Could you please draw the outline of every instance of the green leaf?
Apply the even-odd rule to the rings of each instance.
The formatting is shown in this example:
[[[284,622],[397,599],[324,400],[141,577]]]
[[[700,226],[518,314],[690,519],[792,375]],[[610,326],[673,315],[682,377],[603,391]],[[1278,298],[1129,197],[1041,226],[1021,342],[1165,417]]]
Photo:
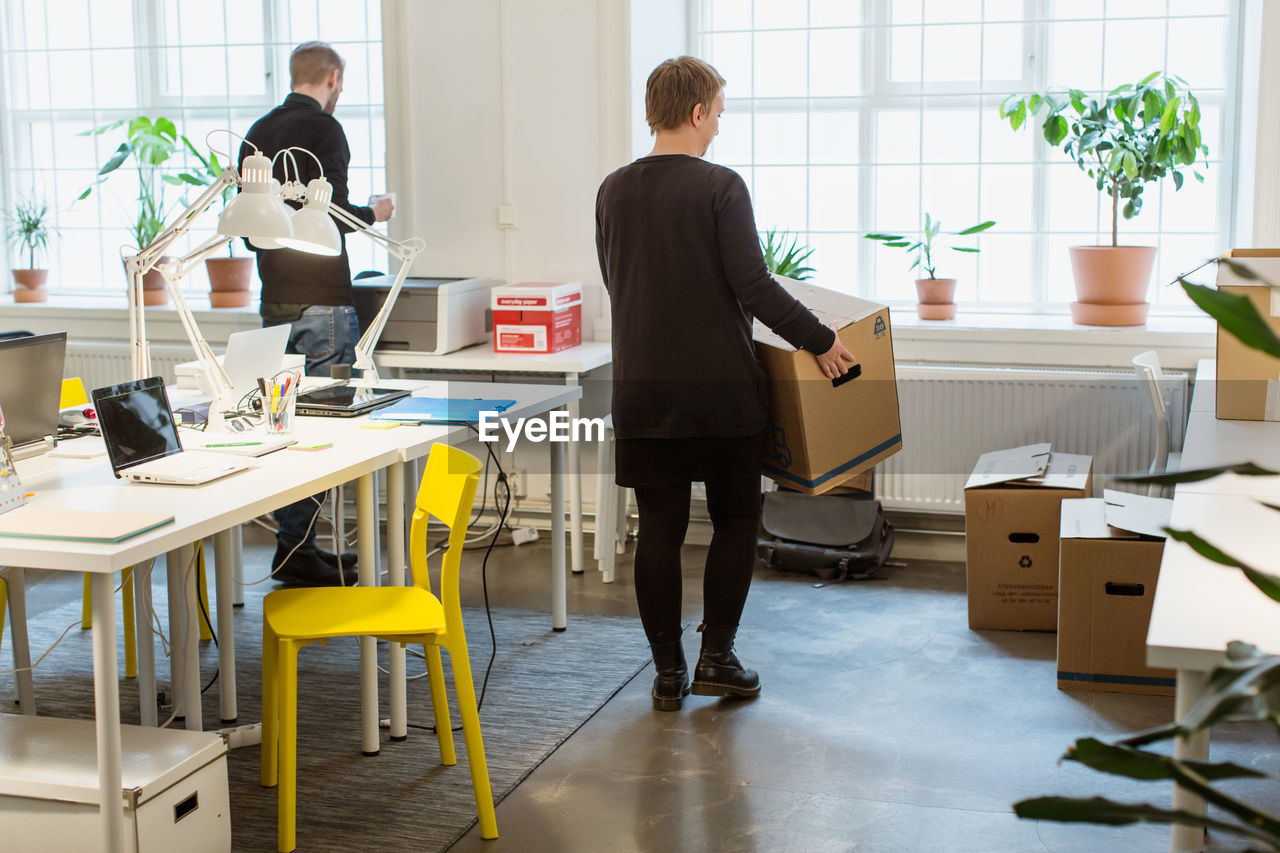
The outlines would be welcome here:
[[[1066,137],[1069,130],[1069,126],[1067,120],[1062,115],[1055,115],[1046,121],[1043,129],[1043,133],[1045,140],[1054,146],[1059,145]]]
[[[129,137],[132,138],[138,133],[151,131],[153,127],[151,120],[145,116],[141,116],[134,119],[129,123],[127,132]]]
[[[899,248],[908,247],[910,242],[903,240],[901,241],[897,241],[885,242],[884,245],[888,247]]]
[[[1153,474],[1122,475],[1116,478],[1123,482],[1138,485],[1160,485],[1164,486],[1204,481],[1228,472],[1243,476],[1275,476],[1280,472],[1261,467],[1253,463],[1243,463],[1231,465],[1185,470]]]
[[[99,170],[98,175],[103,176],[113,171],[121,165],[127,158],[132,150],[128,142],[121,144],[114,154],[103,167]]]
[[[1123,155],[1122,162],[1122,167],[1127,177],[1131,179],[1137,176],[1138,172],[1138,167],[1137,160],[1133,152],[1126,150]]]
[[[200,178],[189,173],[181,173],[178,177],[177,183],[181,183],[184,182],[191,185],[204,187],[208,186],[208,182],[200,179]]]
[[[1160,123],[1160,132],[1165,135],[1171,131],[1176,123],[1177,117],[1177,111],[1180,101],[1178,97],[1172,97],[1168,102],[1164,110]]]
[[[952,247],[954,251],[960,252],[971,253],[979,253],[981,249],[969,247]]]
[[[1122,826],[1143,822],[1166,824],[1178,823],[1209,828],[1235,835],[1256,838],[1258,834],[1247,828],[1183,810],[1162,809],[1145,804],[1122,803],[1099,797],[1088,798],[1042,797],[1022,801],[1014,804],[1014,812],[1019,818],[1072,823],[1089,823]]]
[[[1152,72],[1140,81],[1139,86],[1145,86],[1155,79],[1160,76],[1161,71],[1157,70]]]
[[[973,226],[972,226],[956,233],[960,236],[969,235],[987,230],[996,224],[994,220],[989,220]]]
[[[1229,293],[1205,286],[1193,284],[1178,277],[1183,289],[1195,304],[1216,320],[1222,328],[1249,347],[1280,359],[1280,338],[1258,311],[1248,297]],[[1234,272],[1237,265],[1230,265]]]
[[[892,235],[876,233],[869,233],[864,235],[864,238],[874,240],[883,241],[887,240],[896,241],[904,239],[902,235]]]
[[[176,186],[180,186],[183,184],[183,180],[179,176],[171,175],[162,175],[161,177],[164,182],[170,185]],[[199,184],[198,180],[196,183]]]
[[[1127,745],[1111,745],[1093,738],[1080,738],[1067,752],[1063,759],[1077,762],[1098,771],[1142,781],[1174,780],[1175,775],[1170,768],[1176,760],[1166,755],[1144,751]],[[1215,764],[1204,762],[1179,761],[1183,766],[1192,770],[1205,779],[1212,781],[1236,778],[1267,778],[1266,774],[1230,762]]]
[[[1252,567],[1228,555],[1193,532],[1166,528],[1170,538],[1187,544],[1198,554],[1216,563],[1232,568],[1240,569],[1257,588],[1275,601],[1280,602],[1280,577],[1268,573]]]
[[[1025,121],[1027,113],[1027,106],[1025,101],[1019,101],[1016,109],[1010,118],[1011,127],[1016,131],[1021,127]]]
[[[1172,176],[1175,187],[1175,191],[1180,190],[1184,180],[1183,175],[1177,171],[1173,171]]]
[[[82,200],[88,197],[91,193],[93,187],[89,187],[84,190],[81,195],[77,197],[77,201]]]
[[[162,117],[156,120],[154,125],[156,132],[162,136],[167,137],[171,142],[176,142],[177,138],[177,131],[175,125],[171,120]]]

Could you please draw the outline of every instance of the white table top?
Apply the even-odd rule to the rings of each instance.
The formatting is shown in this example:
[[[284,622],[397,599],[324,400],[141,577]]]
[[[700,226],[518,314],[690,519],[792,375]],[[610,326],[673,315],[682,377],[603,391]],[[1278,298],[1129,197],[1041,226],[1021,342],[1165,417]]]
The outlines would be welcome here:
[[[1248,641],[1271,653],[1280,653],[1280,605],[1258,590],[1240,570],[1222,566],[1199,556],[1187,545],[1171,541],[1166,544],[1147,639],[1147,661],[1150,666],[1202,670],[1208,670],[1220,663],[1228,643],[1234,640]],[[1239,560],[1271,573],[1280,573],[1280,552],[1275,547],[1276,513],[1250,497],[1201,494],[1180,494],[1175,500],[1170,526],[1176,529],[1190,529]]]
[[[116,480],[105,457],[71,459],[40,456],[17,464],[24,488],[35,493],[31,505],[105,511],[173,514],[174,522],[115,544],[7,538],[0,542],[0,565],[88,572],[114,572],[244,522],[282,506],[395,463],[425,455],[436,441],[459,443],[475,435],[469,428],[456,425],[401,426],[393,429],[361,429],[367,418],[299,418],[294,432],[303,443],[329,441],[333,447],[311,452],[282,450],[251,461],[256,467],[200,486],[174,486]],[[518,400],[505,417],[529,416],[558,408],[581,395],[581,388],[565,386],[499,385],[488,383],[424,382],[414,393],[425,396],[500,397]]]
[[[535,354],[495,353],[491,341],[443,355],[433,355],[429,353],[380,351],[374,354],[377,365],[386,367],[491,372],[581,374],[610,363],[612,359],[611,343],[590,341],[556,353]]]
[[[1216,362],[1211,359],[1200,360],[1184,443],[1181,466],[1186,470],[1247,462],[1253,462],[1268,469],[1280,471],[1280,422],[1220,420],[1216,417],[1214,386]],[[1177,486],[1177,493],[1230,494],[1280,498],[1280,478],[1241,477],[1231,473],[1210,480]]]

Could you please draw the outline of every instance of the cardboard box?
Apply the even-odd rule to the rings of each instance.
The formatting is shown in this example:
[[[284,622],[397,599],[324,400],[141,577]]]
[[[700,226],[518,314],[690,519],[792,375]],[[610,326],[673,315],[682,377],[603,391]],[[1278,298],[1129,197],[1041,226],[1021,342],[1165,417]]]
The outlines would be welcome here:
[[[966,570],[969,624],[971,629],[1052,630],[1057,629],[1060,507],[1062,500],[1092,496],[1091,457],[1052,452],[1048,442],[982,454],[965,487]]]
[[[1176,673],[1172,670],[1151,668],[1146,665],[1146,640],[1165,541],[1161,527],[1167,524],[1173,501],[1106,490],[1103,499],[1064,500],[1061,506],[1057,682],[1059,688],[1164,695],[1174,695]]]
[[[846,376],[834,381],[824,377],[812,353],[796,350],[757,321],[754,328],[755,348],[769,378],[771,440],[765,454],[764,473],[781,485],[809,494],[822,494],[854,478],[902,448],[895,369],[887,307],[805,282],[776,277],[782,286],[825,322],[836,327],[840,340],[857,360]]]
[[[1232,335],[1219,328],[1217,336],[1216,412],[1219,419],[1280,421],[1280,360],[1248,347]],[[1270,286],[1268,282],[1280,285],[1280,249],[1234,249],[1228,253],[1231,258],[1246,265],[1259,276],[1261,280],[1241,278],[1225,264],[1218,264],[1217,286],[1221,291],[1247,296],[1263,317],[1268,319],[1273,330],[1280,334],[1280,286]]]
[[[580,283],[552,283],[524,282],[495,288],[492,292],[494,351],[502,353],[551,353],[581,345],[582,292]]]

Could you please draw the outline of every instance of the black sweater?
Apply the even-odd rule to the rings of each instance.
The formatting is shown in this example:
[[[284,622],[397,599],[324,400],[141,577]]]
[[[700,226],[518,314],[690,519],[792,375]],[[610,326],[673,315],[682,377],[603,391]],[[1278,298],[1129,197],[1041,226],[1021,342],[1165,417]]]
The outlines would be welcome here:
[[[246,137],[253,145],[242,145],[239,163],[252,154],[254,145],[271,159],[282,149],[298,145],[313,152],[323,165],[324,176],[333,187],[332,203],[343,208],[366,223],[374,223],[372,208],[352,205],[348,199],[347,174],[351,154],[344,132],[337,119],[323,111],[316,99],[292,92],[282,104],[254,123]],[[349,227],[335,221],[343,238],[342,254],[330,257],[319,256],[291,249],[259,250],[249,244],[257,254],[258,273],[262,283],[261,299],[265,303],[291,303],[305,305],[352,305],[351,273],[344,239]],[[303,184],[320,175],[315,160],[299,151],[294,153]],[[276,161],[274,176],[284,182],[284,157]]]
[[[732,170],[684,154],[644,157],[610,174],[599,188],[596,207],[596,239],[602,274],[611,299],[613,359],[613,420],[618,438],[741,437],[759,432],[766,425],[768,402],[764,372],[756,358],[752,336],[753,315],[795,347],[823,354],[833,345],[836,334],[773,280],[764,264],[749,194],[741,177]]]

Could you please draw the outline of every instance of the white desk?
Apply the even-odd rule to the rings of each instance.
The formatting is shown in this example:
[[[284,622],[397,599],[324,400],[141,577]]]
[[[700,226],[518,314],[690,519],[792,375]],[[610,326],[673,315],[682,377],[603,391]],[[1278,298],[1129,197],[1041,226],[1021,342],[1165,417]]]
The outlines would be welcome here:
[[[549,374],[562,376],[567,386],[578,386],[582,375],[612,362],[612,344],[592,341],[557,353],[545,354],[494,353],[490,342],[442,355],[413,352],[378,351],[374,359],[379,367],[404,368],[439,371],[530,374]],[[571,538],[571,566],[574,574],[583,573],[584,567],[580,449],[575,441],[568,444],[568,461]],[[578,401],[574,400],[567,409],[570,418],[577,418],[580,414]]]
[[[0,560],[3,565],[82,572],[92,577],[95,710],[100,789],[105,792],[121,791],[121,744],[113,583],[114,573],[131,566],[138,567],[137,588],[150,589],[150,565],[157,555],[170,551],[170,577],[181,598],[171,599],[170,612],[182,610],[181,633],[186,638],[180,678],[188,728],[201,729],[195,595],[183,572],[193,542],[224,531],[274,509],[353,479],[357,481],[362,582],[376,583],[377,553],[373,473],[386,467],[403,471],[399,463],[426,453],[434,441],[471,432],[463,427],[427,426],[377,430],[360,430],[361,419],[299,418],[296,431],[303,441],[332,441],[331,449],[312,453],[281,451],[259,459],[256,468],[198,487],[135,484],[115,479],[105,458],[74,460],[41,457],[18,465],[25,487],[35,492],[32,504],[51,507],[173,514],[174,522],[117,544],[100,544],[58,540],[5,539]],[[449,383],[447,394],[477,396],[499,392],[518,401],[512,413],[545,411],[581,397],[578,387],[550,390],[542,386],[502,386]],[[101,810],[104,850],[123,850],[123,803]],[[154,696],[154,643],[144,641],[140,646],[140,696]],[[561,502],[560,578],[553,577],[553,613],[558,596],[562,627],[564,618],[563,506]],[[366,704],[365,735],[371,718],[375,745],[377,733],[376,670],[370,666],[375,697],[370,715]],[[150,636],[144,595],[138,595],[140,636]],[[403,568],[403,527],[390,526],[393,539],[400,532],[399,557]],[[553,445],[553,459],[564,452]]]
[[[1147,664],[1177,670],[1175,717],[1182,718],[1202,690],[1207,672],[1222,662],[1228,643],[1237,639],[1252,643],[1269,652],[1280,653],[1280,607],[1253,586],[1242,573],[1202,558],[1188,546],[1170,540],[1166,545],[1147,640]],[[1280,565],[1272,540],[1258,536],[1258,531],[1275,529],[1275,512],[1256,503],[1258,498],[1280,499],[1280,477],[1241,477],[1229,474],[1176,488],[1171,527],[1192,530],[1239,559],[1278,573]],[[1214,414],[1214,360],[1202,360],[1198,366],[1196,386],[1183,451],[1182,468],[1191,469],[1251,461],[1280,471],[1280,423],[1218,420]],[[1203,846],[1203,832],[1197,828],[1174,826],[1170,846],[1173,851],[1200,851]],[[1175,755],[1183,760],[1207,760],[1210,736],[1205,732],[1190,741],[1175,741]],[[1175,786],[1173,807],[1204,813],[1204,800]]]

